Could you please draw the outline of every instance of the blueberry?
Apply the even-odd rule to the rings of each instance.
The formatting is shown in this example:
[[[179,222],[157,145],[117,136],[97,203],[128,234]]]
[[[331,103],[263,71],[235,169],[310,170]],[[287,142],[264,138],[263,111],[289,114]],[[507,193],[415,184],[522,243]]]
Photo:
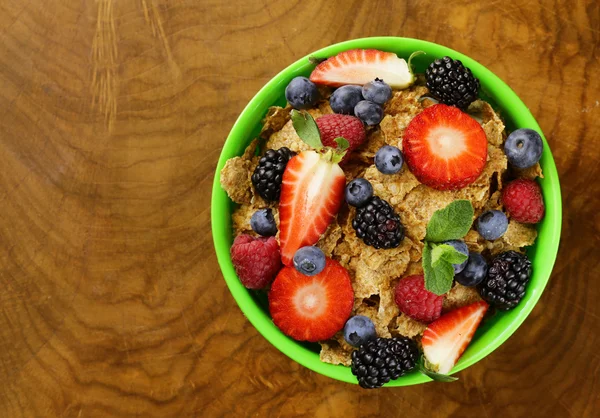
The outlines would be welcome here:
[[[498,210],[490,210],[481,214],[478,219],[477,225],[477,229],[480,235],[485,239],[491,241],[498,239],[505,233],[508,227],[508,220],[505,214]]]
[[[357,315],[350,318],[346,323],[343,331],[346,342],[354,347],[358,347],[370,340],[377,338],[375,327],[372,320],[365,316]]]
[[[366,84],[362,88],[362,94],[365,100],[368,100],[377,104],[382,105],[386,103],[390,99],[392,95],[392,90],[390,86],[382,80],[377,77],[375,80]]]
[[[275,236],[277,233],[277,226],[275,222],[273,214],[271,209],[258,209],[252,216],[250,222],[251,228],[257,233],[262,236],[268,237],[269,236]]]
[[[446,244],[451,246],[461,253],[468,256],[469,254],[468,248],[464,241],[460,240],[449,240],[451,241],[446,241],[442,244]],[[453,264],[454,269],[454,273],[456,274],[462,271],[465,267],[468,261],[468,259],[463,262],[464,263],[458,264]]]
[[[366,100],[362,100],[355,106],[354,111],[355,116],[357,117],[367,125],[375,125],[381,122],[384,113],[383,108],[379,105],[373,102]]]
[[[362,207],[373,195],[373,188],[371,184],[368,180],[362,178],[358,178],[353,180],[346,186],[345,193],[345,198],[347,203],[352,206],[358,207]]]
[[[375,156],[374,160],[376,167],[381,173],[386,174],[394,174],[400,171],[402,167],[403,163],[403,156],[401,151],[396,147],[388,145],[385,145],[378,150]]]
[[[296,109],[306,109],[312,107],[317,101],[319,97],[319,93],[315,84],[306,77],[294,77],[285,89],[285,96],[290,105]]]
[[[530,167],[539,161],[542,153],[543,145],[542,139],[538,132],[531,129],[517,129],[510,134],[507,139],[504,146],[504,151],[510,164],[521,169]]]
[[[308,276],[313,276],[319,274],[325,268],[326,262],[326,257],[320,248],[313,246],[306,246],[297,250],[293,258],[293,264],[297,271]]]
[[[354,115],[354,108],[362,99],[362,89],[360,86],[352,85],[345,85],[335,90],[330,97],[330,106],[335,113],[342,114]]]
[[[469,258],[465,267],[461,272],[455,275],[455,280],[462,285],[472,287],[470,286],[475,286],[482,282],[488,271],[488,265],[485,259],[479,253],[469,252]]]

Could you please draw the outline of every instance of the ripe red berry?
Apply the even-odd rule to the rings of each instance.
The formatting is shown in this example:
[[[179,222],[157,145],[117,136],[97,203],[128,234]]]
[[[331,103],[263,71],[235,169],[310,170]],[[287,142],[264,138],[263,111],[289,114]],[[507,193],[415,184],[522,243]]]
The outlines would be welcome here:
[[[234,242],[230,250],[232,262],[239,278],[243,285],[249,289],[261,289],[267,286],[275,277],[281,268],[279,245],[275,237],[264,238],[264,237],[255,238],[249,235],[243,234],[235,238]]]
[[[527,179],[517,179],[508,184],[502,191],[502,202],[510,216],[514,220],[521,223],[525,223],[534,224],[540,222],[544,216],[545,208],[543,198],[540,187],[535,181]]]
[[[341,137],[345,138],[350,144],[342,163],[348,160],[350,153],[364,142],[366,137],[365,130],[362,122],[357,118],[353,116],[338,114],[328,114],[317,118],[316,122],[320,132],[323,145],[335,148],[337,147],[336,138]]]
[[[401,312],[418,321],[429,323],[439,318],[441,314],[444,296],[439,296],[426,290],[425,288],[423,275],[413,275],[400,280],[395,289],[395,300]]]

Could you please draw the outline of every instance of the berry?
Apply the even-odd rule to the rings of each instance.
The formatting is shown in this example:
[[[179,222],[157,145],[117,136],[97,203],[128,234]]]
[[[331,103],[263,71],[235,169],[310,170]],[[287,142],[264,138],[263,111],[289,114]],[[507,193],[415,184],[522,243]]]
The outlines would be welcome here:
[[[264,238],[255,238],[249,235],[243,234],[235,238],[230,250],[232,262],[239,278],[243,285],[249,289],[261,289],[265,287],[275,278],[281,267],[279,247],[277,241],[274,237]]]
[[[464,241],[460,240],[449,240],[442,243],[451,246],[461,253],[468,256],[469,254],[468,248]],[[468,259],[463,262],[464,263],[458,264],[453,264],[454,272],[456,274],[462,271],[465,267],[468,261]]]
[[[363,207],[357,208],[355,218],[351,223],[356,232],[356,235],[360,238],[367,244],[377,249],[382,248],[393,248],[398,247],[400,243],[404,238],[404,228],[400,221],[400,219],[388,202],[374,195]]]
[[[539,133],[531,129],[517,129],[510,134],[506,140],[504,147],[504,151],[510,164],[518,168],[522,169],[530,167],[537,163],[540,160],[543,148],[543,142]]]
[[[534,224],[539,222],[544,218],[545,208],[542,193],[540,187],[535,181],[527,179],[517,179],[508,184],[502,192],[502,202],[506,210],[512,219],[517,222]]]
[[[286,265],[291,265],[294,254],[300,247],[314,245],[325,231],[337,213],[343,200],[346,180],[344,173],[338,164],[325,159],[322,155],[314,151],[305,151],[290,160],[283,175],[279,208],[280,226],[280,240],[282,261]]]
[[[418,321],[428,323],[440,318],[444,296],[439,296],[425,289],[424,279],[424,275],[413,275],[405,278],[399,281],[395,289],[395,301],[401,312]]]
[[[470,116],[456,108],[442,104],[438,104],[427,108],[411,120],[404,133],[403,142],[403,151],[406,162],[413,175],[422,183],[437,190],[454,190],[462,188],[475,181],[483,171],[487,158],[487,138],[481,126]]]
[[[368,341],[377,337],[375,327],[371,319],[365,316],[357,315],[350,318],[345,324],[343,332],[345,341],[349,344],[355,347],[359,347]]]
[[[280,196],[282,177],[288,161],[296,154],[285,147],[276,150],[268,149],[261,158],[251,177],[252,182],[258,194],[266,201],[277,201]]]
[[[354,116],[333,114],[327,114],[316,119],[316,123],[318,127],[323,145],[328,147],[337,148],[336,138],[342,137],[349,141],[349,146],[341,163],[345,162],[349,159],[351,152],[357,148],[365,141],[366,137],[364,126],[360,120]]]
[[[358,207],[362,207],[370,200],[373,195],[373,188],[370,182],[363,178],[356,178],[349,183],[346,187],[345,192],[345,199],[348,204],[352,206]]]
[[[362,90],[360,86],[350,85],[345,85],[335,90],[330,97],[330,105],[333,111],[338,114],[354,115],[354,108],[363,99],[362,94]]]
[[[527,256],[513,251],[508,251],[497,256],[492,262],[486,277],[479,286],[479,292],[483,299],[500,310],[509,310],[514,308],[521,300],[525,294],[526,288],[532,274],[532,266],[530,261]]]
[[[485,277],[488,271],[488,264],[481,254],[473,252],[469,252],[469,257],[466,265],[463,270],[455,275],[455,280],[462,285],[470,287],[478,285]]]
[[[505,214],[498,210],[488,210],[480,215],[477,222],[477,229],[480,235],[485,239],[491,241],[498,239],[505,233],[508,227],[508,220]]]
[[[480,301],[451,311],[443,315],[436,321],[428,325],[424,332],[421,340],[425,359],[425,366],[432,371],[442,374],[446,374],[450,372],[469,344],[477,328],[488,308],[488,304],[484,301]]]
[[[371,340],[364,344],[357,350],[352,353],[351,373],[357,377],[360,386],[367,389],[377,388],[409,372],[415,368],[419,357],[419,352],[416,344],[412,339],[403,336],[389,339],[385,338],[378,338]]]
[[[425,74],[427,87],[433,96],[443,103],[463,109],[467,108],[477,97],[480,84],[478,79],[473,76],[470,69],[466,67],[458,60],[453,60],[447,56],[443,58],[435,60],[428,68]]]
[[[377,152],[375,156],[374,161],[376,167],[381,173],[386,174],[393,174],[398,173],[401,169],[404,161],[402,153],[397,147],[392,146],[388,145],[383,145]]]
[[[384,105],[392,96],[392,88],[386,83],[382,79],[376,78],[375,80],[365,84],[362,88],[362,95],[364,99],[380,105]]]
[[[327,259],[325,269],[319,274],[312,276],[305,276],[292,267],[285,267],[280,271],[272,285],[269,294],[269,310],[274,323],[285,334],[296,340],[315,342],[329,339],[342,329],[351,314],[354,301],[354,295],[349,274],[337,261]]]
[[[407,87],[413,83],[415,78],[406,61],[400,58],[396,54],[372,49],[356,49],[342,52],[320,63],[313,71],[310,76],[310,80],[316,83],[337,87],[348,84],[364,85],[378,77],[384,79],[393,88],[402,89]]]
[[[319,93],[315,84],[306,77],[294,77],[285,89],[285,96],[290,105],[296,109],[306,109],[315,105],[319,97]]]
[[[383,118],[384,113],[383,108],[379,105],[370,101],[362,100],[355,106],[354,110],[354,114],[364,123],[369,126],[375,125],[381,122]]]
[[[323,252],[320,248],[312,246],[306,246],[297,250],[293,258],[293,264],[297,271],[308,276],[313,276],[320,273],[325,268],[326,258]]]
[[[258,209],[252,216],[250,222],[251,228],[258,234],[265,237],[272,236],[276,235],[277,231],[277,226],[271,209]]]

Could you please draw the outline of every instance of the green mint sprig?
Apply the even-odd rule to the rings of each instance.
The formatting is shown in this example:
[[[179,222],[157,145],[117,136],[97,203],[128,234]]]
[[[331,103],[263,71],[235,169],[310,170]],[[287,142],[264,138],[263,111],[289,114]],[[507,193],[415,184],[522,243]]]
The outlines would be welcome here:
[[[438,373],[431,370],[427,368],[427,363],[423,356],[419,359],[418,367],[419,371],[430,378],[435,381],[442,382],[453,382],[459,379],[456,377]]]
[[[459,264],[467,260],[468,256],[461,253],[451,246],[443,243],[444,241],[461,239],[468,233],[472,224],[474,212],[471,202],[467,200],[456,200],[444,208],[435,212],[431,218],[426,228],[426,234],[422,257],[422,263],[425,279],[425,289],[438,295],[446,294],[451,288],[454,275],[453,264]]]

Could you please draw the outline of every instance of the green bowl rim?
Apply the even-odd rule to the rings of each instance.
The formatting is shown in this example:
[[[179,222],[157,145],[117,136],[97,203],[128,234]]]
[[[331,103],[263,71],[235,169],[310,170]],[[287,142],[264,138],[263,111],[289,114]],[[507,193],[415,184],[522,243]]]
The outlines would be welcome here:
[[[453,370],[452,374],[471,366],[495,350],[511,336],[532,311],[548,281],[557,255],[560,238],[562,217],[561,194],[557,170],[549,147],[533,115],[512,89],[487,68],[463,54],[438,44],[413,38],[389,37],[373,37],[356,39],[334,44],[316,51],[300,59],[277,74],[251,99],[234,124],[223,147],[215,172],[211,203],[211,226],[217,258],[226,282],[239,307],[252,324],[270,343],[293,360],[318,373],[339,380],[356,384],[356,379],[350,372],[349,367],[324,363],[319,360],[319,355],[286,336],[273,324],[269,316],[258,307],[251,295],[240,283],[230,259],[229,250],[231,239],[228,235],[229,221],[222,213],[229,213],[229,199],[220,185],[220,172],[236,145],[240,138],[246,138],[255,123],[250,115],[270,94],[271,89],[306,68],[308,56],[328,57],[344,50],[359,48],[371,48],[394,51],[394,43],[410,43],[413,51],[424,50],[430,55],[437,57],[448,55],[461,60],[480,79],[482,87],[496,103],[510,103],[512,109],[509,113],[504,106],[500,106],[505,116],[510,113],[515,126],[535,129],[541,134],[544,141],[544,149],[541,162],[545,178],[539,180],[543,190],[546,209],[545,218],[540,227],[546,236],[543,252],[532,259],[534,266],[534,276],[525,297],[519,306],[505,315],[512,314],[506,327],[492,335],[490,330],[479,337],[485,339],[479,351],[468,354],[470,346]],[[430,378],[414,372],[387,384],[386,386],[402,386],[428,382]],[[536,262],[542,256],[544,261]],[[537,285],[532,288],[534,279]]]

